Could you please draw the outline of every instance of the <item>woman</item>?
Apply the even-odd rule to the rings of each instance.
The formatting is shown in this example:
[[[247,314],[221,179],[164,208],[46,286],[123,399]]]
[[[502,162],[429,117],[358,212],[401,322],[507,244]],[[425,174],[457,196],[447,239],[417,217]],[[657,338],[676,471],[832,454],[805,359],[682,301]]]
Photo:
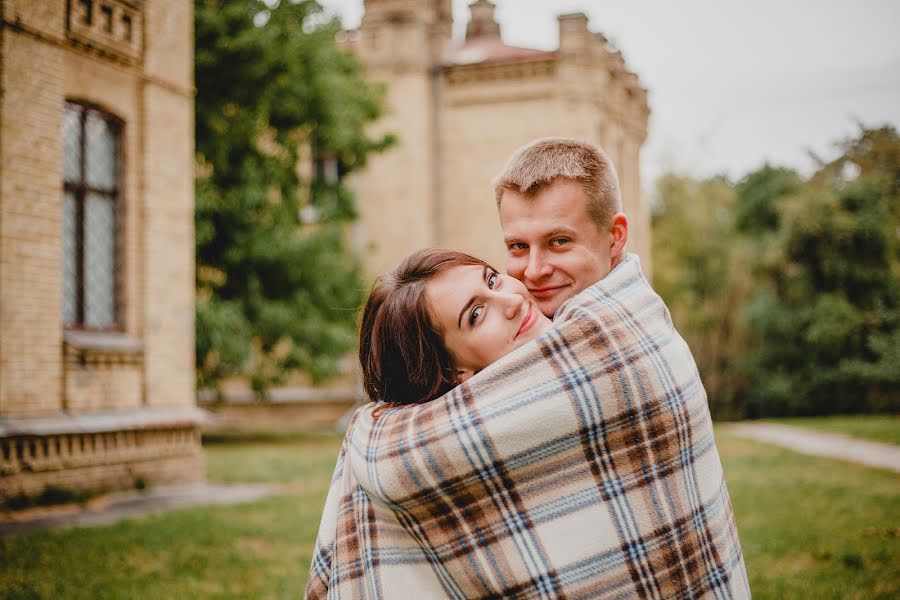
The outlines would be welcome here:
[[[360,360],[365,390],[370,400],[395,404],[412,404],[430,401],[440,396],[504,355],[538,337],[553,325],[540,311],[524,285],[516,279],[500,273],[482,260],[460,252],[441,249],[424,249],[411,254],[394,270],[377,281],[364,308],[360,332]]]

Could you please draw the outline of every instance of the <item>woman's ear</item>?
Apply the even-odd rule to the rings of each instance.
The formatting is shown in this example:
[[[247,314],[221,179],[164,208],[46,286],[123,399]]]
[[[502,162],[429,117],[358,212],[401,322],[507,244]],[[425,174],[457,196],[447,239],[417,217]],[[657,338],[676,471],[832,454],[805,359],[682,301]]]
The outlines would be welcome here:
[[[456,383],[460,384],[466,381],[476,373],[473,369],[469,369],[456,370]]]

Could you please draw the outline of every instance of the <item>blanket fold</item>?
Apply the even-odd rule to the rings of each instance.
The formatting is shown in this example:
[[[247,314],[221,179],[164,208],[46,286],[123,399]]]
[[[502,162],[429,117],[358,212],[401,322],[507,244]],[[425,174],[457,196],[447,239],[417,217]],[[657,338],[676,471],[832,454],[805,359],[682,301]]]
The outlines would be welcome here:
[[[308,599],[405,598],[748,598],[750,594],[733,515],[714,438],[705,392],[689,349],[673,327],[666,306],[644,278],[637,257],[629,254],[606,278],[569,300],[558,314],[550,331],[506,356],[443,397],[422,405],[386,409],[373,418],[373,404],[361,407],[351,421],[335,471],[320,528],[306,591]]]

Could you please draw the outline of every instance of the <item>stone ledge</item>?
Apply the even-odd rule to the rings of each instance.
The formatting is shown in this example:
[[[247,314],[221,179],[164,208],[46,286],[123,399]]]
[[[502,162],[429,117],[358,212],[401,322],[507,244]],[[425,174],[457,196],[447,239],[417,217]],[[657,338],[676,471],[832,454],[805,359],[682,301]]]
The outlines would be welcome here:
[[[272,388],[268,393],[268,399],[260,401],[252,390],[238,390],[225,392],[219,401],[215,390],[211,389],[198,390],[197,395],[198,404],[211,406],[218,405],[277,404],[322,404],[364,401],[364,395],[360,388],[348,386],[337,388],[295,387]]]
[[[65,344],[77,350],[101,353],[130,354],[130,355],[143,354],[144,346],[141,340],[123,333],[98,331],[69,330],[64,332],[63,339]]]
[[[39,436],[80,433],[94,433],[133,430],[169,428],[200,426],[208,424],[213,418],[208,412],[195,406],[187,407],[159,408],[153,409],[147,408],[130,411],[117,411],[75,414],[63,413],[47,415],[0,417],[0,437],[19,436]]]

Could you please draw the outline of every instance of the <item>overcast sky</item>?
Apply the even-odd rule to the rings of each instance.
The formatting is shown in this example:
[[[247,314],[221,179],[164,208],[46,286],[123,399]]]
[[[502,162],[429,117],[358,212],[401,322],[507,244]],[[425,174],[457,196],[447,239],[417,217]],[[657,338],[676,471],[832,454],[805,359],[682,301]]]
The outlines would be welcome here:
[[[869,125],[891,124],[900,128],[900,0],[609,0],[494,0],[506,44],[555,50],[558,43],[556,15],[582,11],[590,17],[590,30],[602,32],[622,50],[628,66],[638,74],[648,93],[652,113],[648,138],[643,151],[644,180],[648,187],[658,174],[669,169],[701,176],[723,173],[736,178],[768,161],[810,172],[814,164],[807,154],[811,151],[826,158],[834,156],[833,141],[855,133],[857,120]],[[358,27],[362,13],[362,0],[320,0],[328,9],[340,15],[346,28]],[[453,0],[456,38],[463,36],[470,0]]]

